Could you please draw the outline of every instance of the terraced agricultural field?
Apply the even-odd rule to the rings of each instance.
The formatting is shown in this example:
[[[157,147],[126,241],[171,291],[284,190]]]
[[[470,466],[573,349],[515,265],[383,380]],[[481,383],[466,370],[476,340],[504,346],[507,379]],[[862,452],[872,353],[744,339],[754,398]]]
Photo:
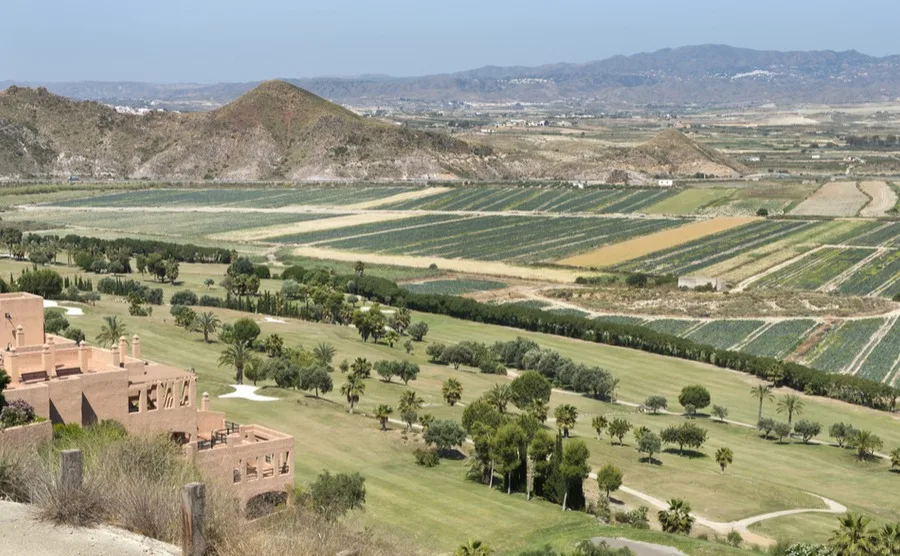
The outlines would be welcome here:
[[[461,279],[455,279],[453,280],[435,280],[419,283],[413,283],[403,284],[402,287],[407,290],[416,293],[430,294],[459,295],[472,292],[493,290],[506,288],[507,284],[502,282],[487,280]]]
[[[634,219],[563,217],[542,217],[499,215],[472,217],[463,217],[451,215],[430,215],[395,221],[272,238],[275,242],[309,244],[342,250],[409,255],[527,263],[560,258],[572,253],[586,250],[679,225],[681,220],[657,219],[648,220]]]
[[[844,321],[838,328],[827,335],[824,339],[807,358],[810,365],[823,370],[833,372],[840,372],[845,370],[863,350],[874,335],[884,323],[884,319],[873,318],[875,319],[851,320]]]
[[[853,295],[867,295],[872,294],[890,298],[900,292],[900,249],[886,252],[868,263],[839,285],[837,292],[844,294]]]
[[[405,201],[388,205],[380,208],[403,210],[419,209],[453,211],[530,211],[568,213],[580,212],[615,213],[637,212],[674,194],[671,190],[664,189],[624,188],[592,188],[583,189],[559,187],[461,187],[444,193],[425,198]]]
[[[816,321],[809,319],[784,320],[773,324],[758,336],[741,347],[739,350],[753,355],[778,358],[783,358],[790,354],[816,327]]]
[[[5,219],[14,220],[25,219],[46,224],[48,228],[56,229],[64,226],[79,228],[122,231],[125,235],[142,234],[192,238],[262,226],[277,225],[316,220],[333,216],[307,213],[258,213],[239,215],[230,213],[188,212],[154,212],[114,211],[101,213],[85,210],[58,211],[54,210],[43,211],[34,210],[11,214]]]
[[[160,189],[121,192],[86,198],[54,202],[53,206],[84,207],[98,206],[117,207],[142,207],[146,206],[159,207],[169,206],[176,207],[203,207],[207,206],[261,208],[272,208],[293,205],[346,205],[383,198],[415,190],[411,187],[389,186],[357,187],[345,186],[316,187],[312,186],[287,189],[281,188],[251,189]]]
[[[633,272],[645,272],[655,274],[673,274],[684,275],[689,274],[736,256],[768,243],[776,241],[815,225],[809,221],[764,220],[751,223],[687,243],[640,257],[614,267],[618,270]]]
[[[756,282],[755,287],[761,288],[772,287],[800,290],[816,290],[873,254],[873,249],[857,248],[824,248],[801,259],[767,276]]]
[[[685,337],[697,343],[708,345],[721,349],[729,349],[742,341],[759,328],[764,325],[764,321],[754,320],[715,320],[701,326]]]
[[[900,318],[898,318],[878,344],[870,352],[860,366],[856,374],[862,377],[887,383],[896,383],[900,372]]]

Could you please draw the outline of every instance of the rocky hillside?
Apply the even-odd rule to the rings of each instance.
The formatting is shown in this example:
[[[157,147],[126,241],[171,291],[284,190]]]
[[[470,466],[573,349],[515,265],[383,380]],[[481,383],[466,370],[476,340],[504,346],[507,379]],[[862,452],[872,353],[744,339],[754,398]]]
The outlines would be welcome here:
[[[96,102],[71,100],[40,89],[11,87],[0,94],[0,175],[17,177],[78,175],[125,178],[258,180],[263,179],[390,179],[466,177],[487,178],[502,175],[502,167],[488,147],[475,147],[442,134],[413,131],[383,122],[365,119],[339,106],[283,81],[265,82],[229,104],[212,111],[183,114],[156,112],[144,115],[123,114]]]
[[[721,177],[735,177],[745,172],[745,167],[712,148],[707,147],[675,130],[664,130],[643,144],[620,152],[617,162],[632,170],[639,170],[653,175],[688,176],[699,173]]]

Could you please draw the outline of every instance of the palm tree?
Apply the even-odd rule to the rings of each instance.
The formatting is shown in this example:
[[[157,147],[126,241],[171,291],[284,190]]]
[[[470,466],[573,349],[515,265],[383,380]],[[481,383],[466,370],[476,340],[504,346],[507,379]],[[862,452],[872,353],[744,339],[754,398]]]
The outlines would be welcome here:
[[[105,324],[101,327],[101,332],[96,337],[96,341],[100,346],[107,347],[115,345],[119,338],[127,334],[127,328],[124,322],[116,315],[112,316],[105,316],[104,319]]]
[[[402,393],[398,404],[400,412],[411,411],[417,411],[423,407],[424,400],[414,391],[410,390],[407,390]]]
[[[598,415],[592,418],[592,428],[597,432],[597,436],[598,440],[600,439],[602,432],[608,425],[608,421],[606,417],[601,415]]]
[[[891,452],[890,455],[891,468],[892,470],[896,467],[900,467],[900,446]]]
[[[317,360],[324,365],[330,365],[336,353],[336,348],[331,343],[325,342],[321,342],[313,348],[313,354]]]
[[[869,528],[870,518],[851,512],[838,517],[839,525],[828,542],[828,546],[843,556],[866,556],[875,554],[878,543],[876,536]]]
[[[662,510],[658,512],[658,519],[664,532],[689,535],[695,519],[690,515],[691,508],[689,504],[681,499],[672,499],[668,501],[669,505],[668,510]]]
[[[578,415],[578,412],[576,407],[570,404],[563,404],[555,407],[554,414],[558,427],[562,432],[564,437],[568,439],[570,428],[574,427],[576,423]]]
[[[857,451],[857,459],[862,460],[870,459],[876,450],[880,449],[883,445],[882,440],[876,435],[870,431],[866,430],[857,430],[849,440],[848,444]]]
[[[451,377],[444,381],[442,388],[442,394],[446,402],[452,407],[461,399],[463,388],[460,382],[456,379]]]
[[[778,402],[776,410],[779,413],[786,413],[788,417],[788,425],[792,426],[792,418],[795,414],[798,416],[802,414],[804,403],[796,394],[785,394]]]
[[[387,424],[389,417],[393,412],[393,407],[385,404],[381,404],[375,408],[375,416],[379,421],[381,425],[381,430],[386,432],[387,428]]]
[[[480,540],[467,539],[466,544],[462,545],[456,549],[453,556],[488,556],[494,553],[494,550]]]
[[[203,334],[205,344],[206,343],[210,343],[209,335],[217,331],[221,324],[219,317],[211,311],[196,314],[192,327],[192,330]]]
[[[900,523],[896,523],[894,524],[886,524],[878,531],[878,539],[881,551],[884,556],[895,555],[900,554]]]
[[[758,421],[762,419],[762,408],[764,400],[772,400],[774,396],[771,391],[771,387],[764,384],[759,385],[751,388],[750,391],[751,396],[758,399],[759,403],[758,416]]]
[[[432,414],[428,413],[419,417],[419,424],[422,426],[423,430],[428,430],[430,426],[435,422],[435,418]]]
[[[372,368],[372,364],[365,359],[366,358],[357,357],[350,366],[350,368],[353,374],[358,376],[361,378],[367,378],[370,376]]]
[[[365,384],[362,378],[354,374],[349,374],[346,381],[342,386],[340,390],[341,394],[345,396],[349,405],[349,413],[352,414],[353,412],[354,405],[359,402],[360,397],[365,393]]]
[[[498,410],[501,414],[505,413],[507,405],[512,401],[512,392],[510,386],[507,384],[494,384],[484,395],[484,399]]]
[[[236,372],[235,377],[237,384],[242,384],[244,368],[247,367],[254,356],[250,348],[242,343],[237,343],[228,346],[221,354],[218,360],[218,366],[230,366],[234,368]]]
[[[733,453],[731,449],[727,447],[723,447],[718,449],[715,455],[715,460],[719,465],[721,469],[721,473],[724,473],[727,465],[733,463]]]

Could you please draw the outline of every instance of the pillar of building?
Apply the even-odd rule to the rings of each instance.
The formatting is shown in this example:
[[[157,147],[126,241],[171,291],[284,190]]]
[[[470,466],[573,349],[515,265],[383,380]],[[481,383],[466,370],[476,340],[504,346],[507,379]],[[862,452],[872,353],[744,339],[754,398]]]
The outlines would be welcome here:
[[[148,392],[146,387],[142,387],[139,394],[139,412],[144,414],[147,410],[148,404]]]
[[[132,339],[132,357],[135,359],[141,359],[141,347],[139,335],[135,334]]]
[[[16,347],[23,347],[25,344],[25,336],[24,329],[22,325],[18,325],[16,328]]]
[[[4,356],[4,367],[7,373],[10,377],[12,383],[20,382],[18,359],[18,355],[15,347],[11,347],[8,352]]]
[[[128,344],[127,345],[127,340],[124,335],[119,337],[118,344],[118,349],[120,357],[123,361],[126,356]]]
[[[201,405],[200,410],[203,411],[209,411],[209,396],[208,392],[204,392],[202,395]]]
[[[190,380],[189,393],[188,406],[192,407],[196,407],[197,392],[196,391],[197,384],[196,380],[196,376],[192,376]]]
[[[49,336],[46,342],[49,347],[50,355],[50,367],[52,370],[55,375],[56,363],[56,347],[54,338],[51,336]]]
[[[111,363],[113,367],[119,367],[121,361],[120,357],[120,353],[118,347],[114,347],[110,350],[112,361]]]
[[[83,343],[78,346],[78,355],[79,367],[82,374],[87,373],[88,371],[88,350]]]
[[[43,344],[42,349],[41,355],[42,369],[47,373],[48,377],[52,378],[56,375],[54,374],[55,368],[51,364],[51,357],[50,346],[47,344]]]

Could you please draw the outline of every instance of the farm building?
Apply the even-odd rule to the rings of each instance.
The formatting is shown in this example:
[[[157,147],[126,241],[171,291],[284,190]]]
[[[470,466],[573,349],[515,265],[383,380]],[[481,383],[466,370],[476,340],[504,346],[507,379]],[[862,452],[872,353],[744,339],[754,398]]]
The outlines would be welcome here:
[[[670,187],[674,185],[674,181],[671,179],[659,179],[658,182],[658,186],[665,187]]]
[[[693,289],[700,288],[711,288],[716,291],[727,291],[728,287],[726,281],[718,278],[700,277],[679,277],[678,282],[678,287],[681,288]]]
[[[292,436],[257,425],[239,425],[226,421],[224,413],[210,410],[208,393],[197,399],[197,379],[193,372],[167,366],[143,359],[139,335],[133,335],[130,348],[124,335],[112,349],[83,345],[63,337],[44,333],[43,298],[19,292],[0,294],[0,314],[4,314],[4,323],[0,330],[9,342],[2,356],[2,366],[11,381],[3,392],[8,401],[23,400],[45,421],[4,430],[0,443],[22,449],[52,435],[50,424],[73,424],[84,426],[105,420],[115,420],[131,434],[167,434],[182,446],[186,457],[195,462],[206,478],[234,488],[235,495],[245,503],[255,496],[271,492],[281,492],[294,482],[294,440]]]

